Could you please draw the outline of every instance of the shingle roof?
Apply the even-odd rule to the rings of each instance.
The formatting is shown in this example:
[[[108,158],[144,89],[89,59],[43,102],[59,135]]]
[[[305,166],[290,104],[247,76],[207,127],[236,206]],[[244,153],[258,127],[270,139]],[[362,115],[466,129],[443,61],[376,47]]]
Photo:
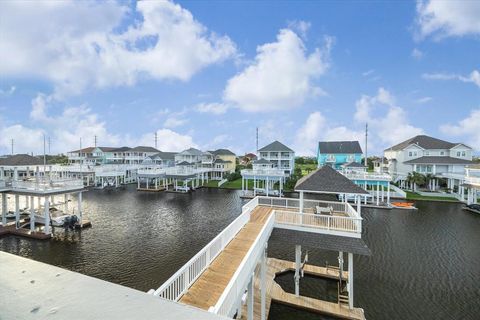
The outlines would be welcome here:
[[[175,165],[180,166],[187,166],[192,165],[192,163],[185,161],[183,161]]]
[[[43,160],[42,160],[37,157],[31,156],[27,154],[17,154],[15,155],[9,156],[5,158],[0,158],[0,167],[1,165],[8,166],[19,166],[38,165],[43,165]]]
[[[469,167],[467,168],[474,169],[480,169],[480,163],[475,163],[467,166]]]
[[[148,146],[138,146],[133,148],[129,151],[136,152],[159,152],[159,150],[155,148]]]
[[[269,161],[263,158],[262,158],[258,160],[254,160],[253,163],[254,164],[271,164],[269,165],[273,164]]]
[[[161,151],[156,154],[150,157],[153,159],[171,160],[174,160],[175,156],[178,153],[174,152],[163,152]]]
[[[218,149],[214,151],[210,151],[215,155],[231,155],[236,156],[234,155],[236,154],[231,151],[227,149]]]
[[[295,191],[302,191],[318,193],[332,193],[339,194],[343,193],[352,194],[369,194],[369,193],[355,184],[346,177],[329,166],[324,166],[298,180],[295,186]]]
[[[341,251],[350,253],[371,256],[371,251],[361,238],[347,237],[323,234],[278,228],[274,228],[270,237],[270,241],[273,241],[285,244],[289,246],[293,243],[300,245],[306,249],[320,249],[334,251]]]
[[[131,148],[126,146],[122,147],[120,147],[113,150],[113,152],[125,152],[131,150]]]
[[[362,164],[357,162],[351,162],[341,165],[344,167],[353,167],[360,168],[364,168],[366,167]]]
[[[403,164],[472,164],[473,162],[469,160],[461,159],[448,156],[423,156],[418,158],[403,162],[405,163]]]
[[[195,148],[190,148],[185,150],[181,152],[179,153],[181,154],[186,154],[200,156],[204,154],[202,151]]]
[[[363,154],[362,150],[358,141],[320,141],[319,144],[319,149],[320,153],[325,154]]]
[[[80,153],[78,152],[85,153],[90,153],[96,148],[94,147],[87,147],[85,148],[79,149],[71,151],[69,152],[72,153]]]
[[[117,147],[96,147],[98,148],[103,152],[111,152],[117,149]]]
[[[453,143],[442,140],[428,136],[424,135],[418,135],[391,147],[385,150],[402,150],[412,144],[415,144],[424,149],[449,149],[459,144],[460,143]]]
[[[258,151],[269,152],[267,151],[289,152],[293,152],[293,150],[288,147],[280,142],[279,141],[275,141],[265,146],[258,150]]]

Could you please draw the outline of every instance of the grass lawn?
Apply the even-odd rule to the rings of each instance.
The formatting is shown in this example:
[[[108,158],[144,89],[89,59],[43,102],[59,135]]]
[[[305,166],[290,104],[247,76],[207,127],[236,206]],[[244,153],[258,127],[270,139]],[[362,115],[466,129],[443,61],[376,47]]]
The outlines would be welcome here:
[[[296,164],[294,165],[302,170],[302,176],[304,176],[308,174],[318,168],[316,164]]]
[[[218,182],[220,181],[211,180],[207,183],[204,183],[204,186],[209,187],[215,187],[227,189],[234,189],[241,190],[242,186],[242,180],[241,178],[239,179],[225,182],[224,184],[219,187],[218,186]],[[248,187],[250,191],[251,190],[253,189],[253,181],[249,181]]]
[[[452,197],[439,197],[429,196],[425,196],[415,193],[408,191],[406,191],[408,201],[409,200],[420,200],[439,201],[445,201],[458,202],[458,200],[456,198]]]

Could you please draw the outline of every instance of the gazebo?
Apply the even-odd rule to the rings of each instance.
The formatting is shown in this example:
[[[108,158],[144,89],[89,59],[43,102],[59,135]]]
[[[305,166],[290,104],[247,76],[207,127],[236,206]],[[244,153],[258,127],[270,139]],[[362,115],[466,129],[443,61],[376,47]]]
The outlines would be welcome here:
[[[304,193],[323,194],[328,194],[343,195],[343,201],[347,203],[348,196],[353,196],[355,200],[355,204],[357,205],[357,210],[359,217],[361,212],[361,196],[370,195],[367,191],[358,186],[345,176],[329,166],[322,166],[322,167],[314,171],[298,180],[295,186],[295,191],[299,192],[300,204],[300,212],[303,213],[304,209]]]

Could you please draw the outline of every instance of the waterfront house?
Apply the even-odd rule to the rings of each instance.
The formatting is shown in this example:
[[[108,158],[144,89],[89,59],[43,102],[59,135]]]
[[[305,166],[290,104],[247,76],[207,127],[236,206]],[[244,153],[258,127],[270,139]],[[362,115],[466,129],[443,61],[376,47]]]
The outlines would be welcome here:
[[[252,161],[257,160],[257,156],[255,154],[251,153],[247,153],[242,157],[240,157],[239,161],[241,165],[247,165],[251,163]]]
[[[139,146],[132,148],[123,146],[125,147],[89,147],[68,152],[67,156],[71,164],[84,164],[88,165],[109,164],[141,164],[146,157],[151,156],[159,152],[156,148],[145,146]]]
[[[328,165],[338,170],[344,166],[350,163],[354,163],[360,164],[362,159],[363,152],[358,141],[320,141],[318,145],[317,155],[317,159],[318,167],[321,167],[325,165]],[[353,164],[350,166],[353,167]]]
[[[12,180],[10,179],[19,180],[26,179],[34,176],[34,174],[40,170],[41,166],[43,171],[43,159],[26,154],[17,154],[1,158],[0,159],[0,179],[5,179]]]
[[[460,185],[464,175],[465,167],[472,164],[472,148],[463,143],[454,143],[424,135],[418,135],[386,149],[383,153],[388,161],[388,171],[393,177],[394,181],[399,181],[402,187],[406,186],[405,182],[409,173],[416,172],[426,175],[429,174],[437,179],[431,180],[430,189],[434,191],[438,189],[438,179],[443,178],[447,180],[447,188],[452,190]]]
[[[162,167],[171,167],[175,165],[175,158],[176,152],[165,152],[159,151],[161,152],[156,153],[153,155],[148,156],[143,160],[142,164],[151,165],[158,165]]]
[[[211,177],[213,179],[223,179],[225,176],[225,174],[229,174],[235,172],[236,168],[236,155],[231,151],[227,149],[216,149],[218,150],[208,152],[213,155],[213,169]]]
[[[291,149],[279,141],[275,141],[259,149],[259,158],[264,159],[271,162],[274,168],[277,168],[284,171],[287,175],[291,175],[294,169],[295,161],[295,152]]]
[[[203,162],[201,161],[206,161],[209,156],[210,155],[206,154],[200,150],[195,148],[190,148],[180,152],[175,155],[175,162],[176,164],[180,163],[185,162],[196,164],[200,164]]]

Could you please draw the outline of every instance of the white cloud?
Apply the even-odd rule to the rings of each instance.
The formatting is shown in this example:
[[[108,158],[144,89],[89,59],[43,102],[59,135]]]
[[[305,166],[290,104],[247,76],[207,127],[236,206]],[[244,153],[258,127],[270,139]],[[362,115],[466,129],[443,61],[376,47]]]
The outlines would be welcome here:
[[[194,142],[192,136],[187,134],[183,135],[169,129],[162,128],[156,131],[157,133],[157,145],[159,150],[170,152],[178,152],[186,149],[192,147],[198,147],[198,145]],[[146,134],[141,137],[137,140],[136,144],[141,145],[152,145],[154,133],[150,134]]]
[[[426,97],[419,98],[415,100],[416,103],[421,104],[427,103],[433,100],[433,98],[428,96]]]
[[[387,90],[383,88],[379,88],[377,95],[373,96],[363,95],[356,102],[356,110],[354,118],[357,122],[363,124],[368,123],[371,132],[370,139],[374,145],[383,146],[387,147],[413,136],[424,133],[422,129],[409,124],[407,115],[403,108],[397,106],[394,96]]]
[[[178,117],[174,115],[172,115],[166,119],[163,125],[164,127],[169,128],[174,128],[182,126],[188,122],[188,120],[183,118]]]
[[[332,126],[326,118],[321,114],[323,113],[317,111],[310,114],[300,129],[296,132],[295,141],[295,150],[298,155],[306,155],[310,156],[316,154],[319,141],[331,141],[354,140],[361,140],[363,133],[361,132],[354,131],[343,126]]]
[[[196,111],[203,113],[210,113],[218,115],[226,113],[229,107],[227,104],[223,103],[199,103],[195,108]]]
[[[416,48],[414,48],[411,53],[411,55],[414,59],[419,60],[423,58],[424,54],[422,51]]]
[[[133,10],[116,2],[64,1],[37,1],[33,7],[30,3],[19,1],[1,1],[0,8],[2,15],[0,22],[0,33],[2,37],[0,44],[0,61],[9,62],[0,64],[0,73],[5,76],[46,79],[54,84],[56,97],[80,93],[88,87],[102,88],[110,86],[133,85],[141,78],[189,80],[196,72],[209,65],[220,62],[235,55],[236,49],[234,44],[227,36],[219,36],[211,32],[194,18],[189,11],[170,1],[139,1]],[[127,17],[128,12],[128,17],[139,16],[124,32],[119,33],[117,28]]]
[[[324,94],[324,91],[314,85],[313,79],[325,73],[329,65],[329,53],[333,42],[332,38],[327,37],[325,46],[321,48],[316,48],[312,53],[308,54],[302,39],[290,29],[282,29],[277,36],[276,42],[267,43],[257,47],[257,55],[254,62],[232,78],[228,80],[224,93],[224,100],[233,103],[245,111],[252,112],[262,112],[288,109],[300,106],[308,97]]]
[[[440,129],[444,134],[454,137],[460,137],[464,138],[466,143],[470,146],[476,150],[480,150],[480,108],[478,109],[472,110],[468,117],[461,120],[456,124],[446,124],[441,126]]]
[[[468,83],[472,83],[479,87],[480,89],[480,72],[477,70],[473,70],[468,76],[458,75],[460,74],[444,73],[426,73],[422,75],[422,79],[423,78],[427,80],[457,80]]]
[[[418,38],[422,39],[428,36],[433,36],[438,39],[449,36],[480,35],[480,1],[443,1],[431,0],[429,1],[417,1],[417,16],[416,20],[417,28],[416,32]]]
[[[362,73],[362,76],[366,77],[373,74],[375,71],[374,69],[371,69]]]
[[[34,129],[26,127],[20,124],[16,124],[9,126],[3,126],[0,122],[0,149],[4,149],[9,155],[11,152],[11,140],[14,139],[14,153],[27,153],[29,154],[33,152],[36,154],[43,150],[43,139],[44,131],[40,129]]]
[[[0,90],[0,96],[9,96],[11,95],[16,91],[16,87],[14,86],[10,86],[10,88],[5,90],[1,89]]]
[[[293,20],[295,21],[290,21],[288,24],[289,29],[293,30],[294,31],[300,35],[303,39],[306,39],[307,37],[307,33],[311,26],[311,23],[306,21],[300,20]]]

